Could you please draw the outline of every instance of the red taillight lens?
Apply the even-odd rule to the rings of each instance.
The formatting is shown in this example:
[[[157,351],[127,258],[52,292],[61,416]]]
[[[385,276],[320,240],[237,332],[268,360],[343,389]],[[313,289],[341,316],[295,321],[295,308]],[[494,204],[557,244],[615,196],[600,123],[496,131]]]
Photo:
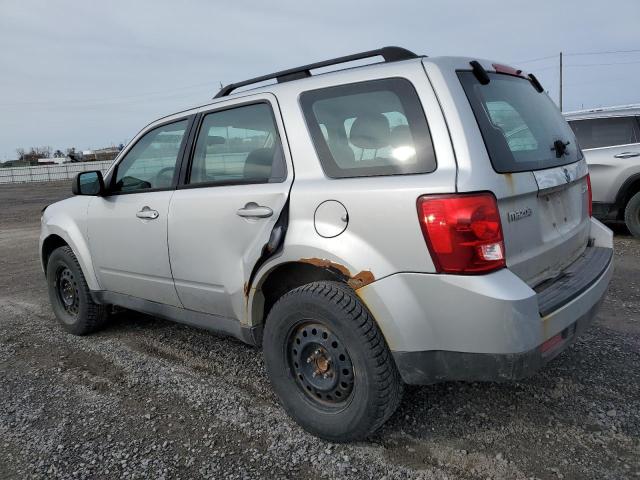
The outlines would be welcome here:
[[[490,193],[480,193],[478,194],[444,195],[426,195],[418,199],[418,213],[421,227],[436,268],[438,272],[461,274],[481,274],[505,267],[504,244],[500,218],[496,198]]]
[[[588,208],[589,216],[592,217],[592,212],[593,208],[592,203],[592,190],[590,178],[590,174],[587,174],[586,179],[587,183],[588,195]]]

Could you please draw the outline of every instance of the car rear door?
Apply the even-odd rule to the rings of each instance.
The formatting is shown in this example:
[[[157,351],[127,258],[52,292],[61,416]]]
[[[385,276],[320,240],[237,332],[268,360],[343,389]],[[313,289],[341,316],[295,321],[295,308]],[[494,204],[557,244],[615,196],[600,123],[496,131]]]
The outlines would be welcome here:
[[[179,186],[170,203],[168,235],[169,252],[175,287],[182,304],[188,309],[240,320],[245,316],[247,288],[253,268],[262,254],[276,224],[286,205],[293,178],[293,170],[276,98],[270,94],[260,94],[217,104],[201,111],[188,170],[183,185]]]
[[[556,275],[579,256],[587,246],[590,228],[588,198],[587,167],[573,133],[555,105],[545,93],[537,91],[533,82],[519,73],[510,74],[489,70],[489,83],[482,83],[468,67],[456,72],[479,128],[490,162],[485,162],[479,151],[474,152],[472,171],[460,171],[457,187],[462,191],[480,188],[493,191],[498,201],[503,228],[507,266],[530,285],[535,285]]]

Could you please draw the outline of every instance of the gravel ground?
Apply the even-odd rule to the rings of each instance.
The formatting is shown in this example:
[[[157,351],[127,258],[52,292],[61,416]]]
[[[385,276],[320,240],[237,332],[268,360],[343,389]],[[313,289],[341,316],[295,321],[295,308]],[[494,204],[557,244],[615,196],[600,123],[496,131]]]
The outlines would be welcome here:
[[[355,478],[435,478],[439,479],[534,478],[640,478],[640,244],[621,228],[616,228],[616,272],[608,297],[594,326],[575,344],[530,380],[510,384],[450,383],[427,387],[409,387],[395,416],[370,441],[346,445],[330,444],[308,435],[283,413],[268,383],[260,351],[230,339],[131,312],[119,313],[104,331],[87,337],[71,337],[59,328],[50,309],[37,256],[40,208],[69,194],[69,183],[0,186],[0,478]]]

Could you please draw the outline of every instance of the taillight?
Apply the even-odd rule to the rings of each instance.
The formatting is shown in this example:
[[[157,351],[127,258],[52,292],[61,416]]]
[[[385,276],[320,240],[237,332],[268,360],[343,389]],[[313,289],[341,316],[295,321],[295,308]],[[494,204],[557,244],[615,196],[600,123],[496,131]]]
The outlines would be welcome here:
[[[421,227],[437,271],[445,273],[462,274],[482,274],[505,267],[504,244],[500,218],[496,198],[490,193],[478,193],[476,194],[444,195],[426,195],[418,198],[418,213]]]
[[[592,190],[590,178],[590,174],[587,174],[586,179],[587,183],[588,195],[588,207],[589,217],[592,217],[592,212],[593,208],[592,203]]]

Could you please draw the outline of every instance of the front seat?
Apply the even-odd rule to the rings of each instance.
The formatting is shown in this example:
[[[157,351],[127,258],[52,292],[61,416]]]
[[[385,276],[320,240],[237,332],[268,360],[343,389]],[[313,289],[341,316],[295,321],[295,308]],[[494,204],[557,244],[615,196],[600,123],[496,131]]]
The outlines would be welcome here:
[[[389,146],[390,142],[390,127],[387,117],[380,113],[370,113],[359,116],[353,123],[350,132],[349,139],[350,143],[359,148],[377,150]]]
[[[408,125],[398,125],[391,130],[390,139],[390,144],[394,147],[398,147],[413,146],[414,144],[413,138],[410,129]]]
[[[250,152],[245,161],[243,172],[244,179],[257,180],[268,180],[274,178],[284,178],[284,162],[281,147],[275,148],[260,148]]]
[[[194,155],[194,161],[192,166],[191,179],[192,183],[203,182],[209,180],[207,177],[206,158],[208,150],[208,147],[216,145],[223,145],[226,143],[226,139],[221,136],[207,136],[204,141],[197,144],[197,148]]]

